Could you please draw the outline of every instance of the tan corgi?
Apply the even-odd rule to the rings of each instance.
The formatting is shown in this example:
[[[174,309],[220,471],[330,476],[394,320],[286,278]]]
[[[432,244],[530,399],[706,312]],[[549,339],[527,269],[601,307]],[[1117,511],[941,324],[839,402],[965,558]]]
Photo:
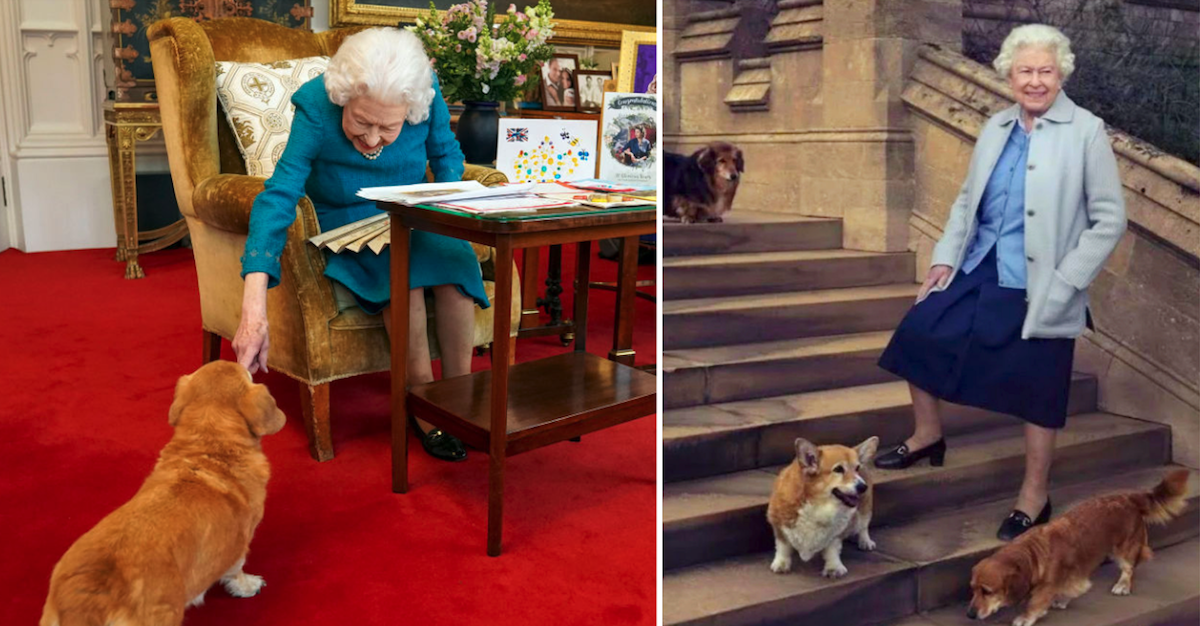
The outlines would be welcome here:
[[[869,535],[873,494],[872,485],[863,471],[878,450],[879,437],[871,437],[854,448],[837,445],[816,446],[802,437],[795,440],[796,459],[776,478],[766,516],[774,531],[776,552],[770,569],[777,573],[789,572],[792,566],[791,554],[794,549],[805,563],[818,553],[822,553],[824,560],[823,576],[834,578],[843,576],[848,572],[840,557],[843,539],[856,534],[859,549],[866,551],[873,550],[876,545]]]

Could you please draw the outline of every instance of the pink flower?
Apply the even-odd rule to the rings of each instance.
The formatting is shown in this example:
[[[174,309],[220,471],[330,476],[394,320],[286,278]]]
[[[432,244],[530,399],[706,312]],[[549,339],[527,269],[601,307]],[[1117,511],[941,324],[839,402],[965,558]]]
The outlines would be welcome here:
[[[524,52],[518,56],[518,61],[523,62],[527,60],[527,56]]]
[[[526,33],[525,38],[531,41],[536,39],[538,35],[537,29],[532,29]]]
[[[511,3],[507,11],[510,14],[515,14],[517,11],[516,5]]]
[[[461,44],[456,44],[455,47],[455,51],[457,52],[461,52],[462,50],[462,48]]]
[[[519,75],[515,78],[514,85],[519,86],[524,85],[527,79],[526,75]]]
[[[516,14],[518,22],[524,22],[528,19],[526,15],[522,12],[521,12],[516,13]]]
[[[460,31],[457,33],[457,37],[461,40],[463,40],[467,38],[467,31],[463,30],[465,31]]]

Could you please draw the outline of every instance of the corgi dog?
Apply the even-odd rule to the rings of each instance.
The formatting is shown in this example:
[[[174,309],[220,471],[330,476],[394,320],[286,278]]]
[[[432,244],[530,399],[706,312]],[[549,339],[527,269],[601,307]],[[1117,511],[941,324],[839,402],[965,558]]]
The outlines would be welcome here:
[[[772,572],[783,573],[791,570],[793,549],[805,563],[819,552],[824,556],[823,576],[833,578],[844,576],[848,572],[840,557],[843,539],[855,534],[860,550],[871,551],[877,546],[869,535],[873,494],[872,485],[863,471],[877,452],[879,437],[871,437],[853,448],[837,445],[816,446],[802,437],[795,440],[796,458],[776,479],[768,507],[767,518],[774,531],[776,551],[771,566]]]
[[[1110,556],[1121,571],[1111,591],[1114,595],[1131,594],[1133,569],[1153,556],[1147,541],[1147,524],[1165,524],[1181,514],[1186,507],[1188,469],[1179,469],[1168,474],[1161,483],[1149,491],[1106,495],[1085,500],[1054,521],[1031,529],[974,566],[970,583],[972,597],[967,613],[969,619],[984,620],[1002,608],[1026,602],[1025,610],[1012,622],[1014,626],[1032,626],[1052,608],[1066,609],[1070,601],[1091,589],[1090,576]]]

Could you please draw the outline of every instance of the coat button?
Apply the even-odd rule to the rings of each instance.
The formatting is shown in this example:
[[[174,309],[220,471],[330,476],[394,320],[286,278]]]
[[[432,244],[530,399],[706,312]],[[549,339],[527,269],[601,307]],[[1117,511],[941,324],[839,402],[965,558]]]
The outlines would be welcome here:
[[[1033,163],[1029,164],[1027,169],[1031,171],[1035,169],[1035,164],[1031,164]]]
[[[1027,261],[1032,263],[1033,261],[1034,263],[1034,258],[1029,256],[1027,256]]]
[[[1042,129],[1043,127],[1043,123],[1040,122],[1035,125],[1036,130],[1037,129]]]
[[[1033,216],[1035,215],[1035,211],[1033,210],[1028,210],[1027,212],[1027,216]]]

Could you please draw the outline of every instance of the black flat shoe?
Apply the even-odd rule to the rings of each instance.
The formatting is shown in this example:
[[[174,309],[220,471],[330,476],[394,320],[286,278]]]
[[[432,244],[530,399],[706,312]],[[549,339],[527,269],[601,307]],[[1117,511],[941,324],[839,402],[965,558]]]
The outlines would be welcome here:
[[[944,438],[917,451],[910,451],[907,446],[903,444],[876,458],[874,462],[875,466],[881,469],[905,469],[924,458],[929,458],[930,465],[937,467],[943,466],[947,448]]]
[[[427,433],[423,432],[414,420],[412,424],[421,440],[423,449],[430,455],[438,459],[451,462],[458,462],[466,459],[467,452],[463,443],[457,438],[439,429],[433,429]]]
[[[1020,510],[1013,510],[1000,526],[997,532],[997,537],[1003,541],[1011,541],[1035,526],[1047,523],[1052,515],[1052,507],[1048,497],[1046,503],[1036,520],[1031,520],[1029,516]]]

